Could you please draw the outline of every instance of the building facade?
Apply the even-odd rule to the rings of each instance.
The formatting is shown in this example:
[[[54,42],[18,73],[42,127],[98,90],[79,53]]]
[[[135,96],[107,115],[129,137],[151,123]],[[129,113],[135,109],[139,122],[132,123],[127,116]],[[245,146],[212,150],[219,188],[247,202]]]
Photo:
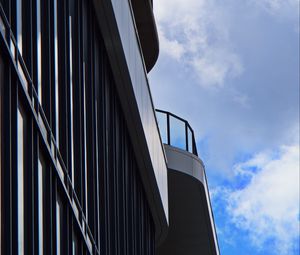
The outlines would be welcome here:
[[[0,0],[0,188],[0,254],[47,254],[52,255],[79,254],[154,255],[167,238],[169,226],[168,169],[166,152],[160,134],[148,82],[147,75],[157,60],[159,48],[151,1],[89,0]]]

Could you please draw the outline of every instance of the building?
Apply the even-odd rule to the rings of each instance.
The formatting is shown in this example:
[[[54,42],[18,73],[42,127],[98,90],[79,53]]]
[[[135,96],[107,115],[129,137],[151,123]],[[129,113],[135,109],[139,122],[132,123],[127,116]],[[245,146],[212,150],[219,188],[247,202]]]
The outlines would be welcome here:
[[[167,146],[176,148],[176,144],[163,145],[158,126],[148,82],[147,75],[157,60],[159,47],[151,1],[85,0],[0,0],[0,176],[1,180],[0,198],[0,244],[1,254],[54,254],[58,255],[73,254],[102,254],[137,255],[170,254],[159,247],[167,247],[173,232],[169,221],[172,217],[173,194],[170,197],[172,178],[171,171],[179,170],[172,165]],[[202,242],[211,247],[208,255],[218,251],[214,230],[206,183],[202,182],[204,201],[200,202],[207,214],[202,222],[209,225],[200,236],[208,236],[210,242]],[[189,151],[190,143],[185,154]]]
[[[162,140],[164,145],[167,160],[168,174],[168,190],[169,212],[169,223],[168,234],[163,243],[158,246],[157,251],[157,255],[197,255],[201,254],[210,255],[219,255],[219,251],[217,237],[215,230],[214,223],[206,177],[204,165],[198,155],[195,139],[194,132],[187,121],[169,112],[157,110],[157,117]]]

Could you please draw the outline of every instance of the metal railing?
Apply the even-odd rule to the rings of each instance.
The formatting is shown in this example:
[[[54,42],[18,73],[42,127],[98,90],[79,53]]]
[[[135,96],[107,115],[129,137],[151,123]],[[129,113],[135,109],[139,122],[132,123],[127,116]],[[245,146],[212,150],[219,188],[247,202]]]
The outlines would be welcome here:
[[[198,156],[196,144],[193,130],[187,121],[179,117],[172,113],[162,110],[156,109],[156,114],[159,128],[161,137],[163,143],[172,146],[182,149],[194,154],[194,155]]]

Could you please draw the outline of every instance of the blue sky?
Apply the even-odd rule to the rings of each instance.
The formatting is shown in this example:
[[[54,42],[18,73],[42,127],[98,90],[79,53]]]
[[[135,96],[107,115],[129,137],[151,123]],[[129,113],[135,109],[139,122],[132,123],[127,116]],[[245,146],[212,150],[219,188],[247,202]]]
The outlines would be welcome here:
[[[221,254],[226,255],[286,254],[291,255],[299,255],[299,70],[299,0],[160,0],[153,3],[160,41],[160,55],[157,63],[149,76],[155,106],[172,112],[188,120],[195,131],[199,153],[205,164],[211,193]]]

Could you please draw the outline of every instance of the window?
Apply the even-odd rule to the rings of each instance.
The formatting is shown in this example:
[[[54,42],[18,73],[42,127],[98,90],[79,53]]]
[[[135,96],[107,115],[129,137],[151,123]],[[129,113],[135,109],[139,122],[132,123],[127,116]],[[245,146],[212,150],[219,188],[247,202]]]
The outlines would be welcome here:
[[[73,228],[72,235],[72,255],[79,255],[79,245],[78,238],[74,229]],[[74,222],[73,224],[75,224]]]
[[[71,161],[71,178],[73,187],[75,187],[74,168],[74,136],[73,134],[74,130],[73,113],[74,115],[73,107],[74,101],[73,103],[74,98],[73,93],[73,58],[72,49],[73,51],[72,42],[72,16],[69,16],[69,70],[70,82],[69,86],[70,104],[70,133]],[[73,6],[69,7],[72,8],[72,7]]]
[[[63,235],[62,233],[63,229],[63,225],[62,227],[63,221],[63,207],[61,199],[60,199],[58,195],[56,203],[56,255],[63,255],[63,250],[62,252],[63,244],[63,239],[62,241]]]
[[[3,100],[2,97],[2,90],[4,82],[4,65],[3,65],[1,53],[0,54],[0,247],[2,247],[1,244],[2,239],[1,235],[2,231],[2,214],[1,216],[2,208],[2,192],[1,194],[2,188],[2,115],[3,117],[2,108],[3,108],[2,105]],[[0,251],[1,253],[1,249]]]
[[[22,23],[23,25],[22,18],[22,11],[23,5],[22,0],[17,0],[16,5],[16,32],[17,42],[18,48],[21,54],[22,54],[23,48],[23,41],[22,37],[23,29]]]
[[[54,19],[54,46],[54,75],[55,103],[55,127],[56,143],[58,147],[59,145],[59,71],[58,66],[59,62],[58,55],[58,25],[59,27],[58,20],[58,9],[57,0],[53,0],[54,4],[53,6],[54,10],[53,20]]]
[[[41,104],[42,102],[42,47],[41,28],[42,23],[41,20],[41,0],[36,0],[36,21],[37,39],[36,37],[37,43],[37,81],[38,93],[38,97]]]
[[[62,211],[61,201],[58,199],[57,198],[56,205],[56,254],[59,255],[61,254],[61,224],[60,226],[61,221],[61,217]]]
[[[18,143],[17,152],[17,209],[18,231],[18,254],[23,254],[24,252],[24,181],[25,159],[24,155],[25,147],[25,141],[26,137],[25,130],[25,120],[23,110],[22,110],[19,105],[17,117],[17,129],[18,127],[17,136]]]
[[[88,178],[87,159],[87,134],[86,111],[86,104],[87,100],[86,95],[86,74],[85,76],[86,70],[86,66],[84,61],[83,64],[83,117],[84,131],[83,129],[84,135],[84,153],[84,168],[85,194],[85,204],[86,214],[85,214],[87,221],[88,219]]]
[[[44,160],[40,152],[38,163],[38,230],[39,254],[43,254],[44,246],[44,210],[43,212],[44,204],[44,192],[45,194],[44,187],[44,178],[46,169],[46,165]]]

